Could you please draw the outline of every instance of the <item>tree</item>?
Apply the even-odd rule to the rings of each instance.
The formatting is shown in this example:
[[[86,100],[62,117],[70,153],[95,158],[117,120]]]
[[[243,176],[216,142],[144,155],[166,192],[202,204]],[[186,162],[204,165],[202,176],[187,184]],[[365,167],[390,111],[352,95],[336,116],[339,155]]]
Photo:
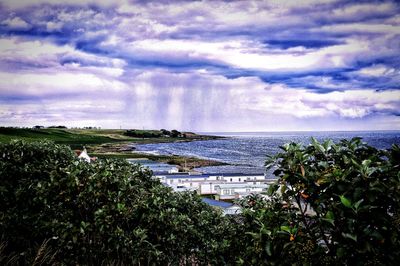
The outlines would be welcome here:
[[[160,129],[161,134],[165,136],[169,136],[171,133],[171,132],[165,129]]]
[[[270,197],[266,199],[247,198],[241,202],[244,209],[244,245],[249,245],[250,248],[243,247],[244,252],[240,256],[245,259],[254,259],[253,264],[261,264],[336,265],[397,265],[400,254],[400,172],[400,148],[396,144],[389,150],[378,150],[364,143],[358,137],[349,141],[345,140],[335,144],[328,140],[321,144],[313,138],[310,145],[306,147],[295,143],[286,144],[282,147],[283,151],[268,160],[266,167],[274,169],[274,174],[278,176],[278,183],[270,187]]]
[[[180,134],[182,134],[178,131],[174,129],[172,130],[171,131],[170,136],[174,138],[179,137]]]

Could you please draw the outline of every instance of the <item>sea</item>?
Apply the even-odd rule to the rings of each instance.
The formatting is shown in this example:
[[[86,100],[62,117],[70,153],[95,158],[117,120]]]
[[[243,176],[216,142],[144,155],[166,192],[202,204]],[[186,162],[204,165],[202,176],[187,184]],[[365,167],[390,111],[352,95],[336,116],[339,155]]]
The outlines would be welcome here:
[[[335,131],[331,132],[234,132],[198,132],[198,134],[203,134],[227,137],[223,139],[200,141],[135,145],[137,151],[140,152],[163,155],[174,155],[190,156],[224,162],[230,165],[201,167],[196,170],[206,173],[217,173],[221,174],[226,173],[261,174],[265,173],[265,169],[264,164],[268,156],[272,156],[279,152],[282,145],[286,143],[295,142],[305,145],[309,144],[312,136],[321,142],[328,139],[338,142],[343,139],[351,139],[355,137],[361,137],[362,141],[366,142],[370,145],[380,149],[388,149],[394,144],[400,145],[400,131]],[[170,166],[162,166],[161,167],[167,168]],[[146,164],[151,167],[152,164]]]

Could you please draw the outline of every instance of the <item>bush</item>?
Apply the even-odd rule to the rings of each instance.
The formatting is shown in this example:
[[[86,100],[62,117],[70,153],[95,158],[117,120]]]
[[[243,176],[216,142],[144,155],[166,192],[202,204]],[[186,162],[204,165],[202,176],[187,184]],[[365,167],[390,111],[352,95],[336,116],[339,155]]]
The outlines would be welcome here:
[[[162,133],[157,131],[153,131],[137,130],[128,130],[123,134],[130,137],[141,138],[157,138],[162,137]]]
[[[151,173],[140,166],[117,160],[101,160],[89,164],[79,160],[67,146],[57,145],[51,142],[31,142],[15,141],[8,144],[0,144],[0,189],[1,211],[0,220],[3,249],[0,261],[9,258],[21,264],[30,264],[42,254],[41,249],[46,249],[50,263],[99,265],[103,263],[128,264],[155,263],[160,264],[205,263],[225,263],[223,253],[228,251],[224,235],[228,235],[229,225],[226,219],[202,202],[198,196],[192,193],[174,193],[158,181],[151,178]]]
[[[151,177],[151,172],[140,166],[117,160],[100,160],[90,164],[80,161],[68,147],[48,142],[32,142],[14,141],[8,144],[0,144],[0,234],[0,264],[64,264],[99,265],[103,264],[224,265],[396,265],[400,254],[400,147],[395,145],[389,151],[378,150],[356,139],[335,144],[330,141],[320,143],[315,140],[307,147],[293,143],[282,146],[283,152],[269,159],[267,165],[278,177],[278,182],[270,186],[269,195],[252,195],[241,200],[242,215],[225,217],[204,203],[193,193],[175,193]]]
[[[253,196],[242,200],[244,222],[241,231],[245,240],[239,249],[244,251],[239,255],[239,261],[255,264],[338,265],[397,265],[400,254],[400,172],[400,148],[396,144],[388,151],[378,150],[362,142],[358,137],[350,141],[344,140],[337,144],[327,141],[321,144],[314,139],[308,147],[293,143],[282,146],[283,152],[268,160],[267,167],[275,169],[274,174],[278,176],[278,183],[270,187],[270,197],[264,199]]]

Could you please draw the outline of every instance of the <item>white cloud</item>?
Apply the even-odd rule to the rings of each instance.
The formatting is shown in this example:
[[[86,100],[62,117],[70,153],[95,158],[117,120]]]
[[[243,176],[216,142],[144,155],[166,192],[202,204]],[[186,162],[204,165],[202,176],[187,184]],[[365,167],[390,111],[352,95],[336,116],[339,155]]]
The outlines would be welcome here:
[[[12,17],[14,18],[9,18],[5,20],[2,21],[1,24],[6,26],[11,29],[27,29],[31,28],[31,25],[30,25],[24,20],[18,17]]]
[[[27,6],[32,6],[44,4],[54,4],[54,1],[50,0],[25,0],[21,1],[11,0],[2,0],[2,4],[3,4],[9,8],[17,9],[19,8],[23,8]],[[101,4],[105,6],[112,6],[116,2],[112,0],[62,0],[62,4],[68,5],[66,4],[78,5],[99,4]]]
[[[239,68],[272,71],[292,70],[293,71],[301,70],[302,71],[319,68],[327,68],[346,67],[358,56],[362,55],[370,49],[368,42],[360,40],[348,40],[348,43],[324,48],[299,54],[297,52],[277,53],[273,50],[263,49],[261,45],[251,41],[242,40],[220,41],[211,42],[191,40],[169,40],[147,39],[133,42],[124,47],[127,53],[134,55],[149,55],[149,57],[166,57],[170,56],[185,59],[205,59],[216,62],[221,62]]]
[[[268,113],[272,113],[278,116],[283,114],[290,115],[300,118],[313,117],[332,117],[337,116],[347,118],[362,118],[374,112],[385,113],[397,112],[400,107],[400,91],[395,90],[378,92],[374,90],[349,90],[340,92],[338,91],[322,94],[317,93],[304,89],[294,89],[288,88],[283,85],[269,85],[264,93],[259,89],[251,94],[253,97],[246,96],[246,91],[241,89],[239,98],[243,99],[241,107]]]
[[[119,81],[99,77],[93,74],[75,73],[64,72],[52,73],[28,73],[30,74],[21,73],[17,76],[11,73],[0,72],[0,92],[2,93],[19,95],[20,94],[24,94],[34,96],[59,95],[74,93],[97,93],[104,92],[111,93],[127,89],[125,85]]]
[[[37,58],[49,54],[53,54],[70,53],[75,51],[71,46],[66,45],[62,46],[57,46],[53,44],[43,41],[35,40],[37,41],[26,41],[22,39],[14,37],[12,38],[6,38],[2,37],[4,38],[0,38],[0,56],[9,57],[14,56],[18,57],[19,56],[26,58]]]
[[[379,65],[374,65],[370,67],[363,68],[356,72],[357,73],[361,74],[361,75],[378,77],[387,76],[397,74],[398,76],[399,72],[399,71],[393,68],[385,66],[386,65],[377,64]]]
[[[53,72],[59,73],[70,71],[77,74],[93,74],[100,77],[119,77],[124,73],[125,61],[121,59],[104,57],[75,50],[72,46],[68,45],[59,46],[45,41],[33,41],[16,38],[4,39],[6,38],[0,38],[0,59],[5,61],[8,60],[19,61],[21,65],[21,69],[10,69],[10,72],[15,73],[21,71],[25,73],[28,71],[23,67],[23,64],[28,62],[34,65],[46,65],[48,69],[39,69],[35,68],[30,71],[37,72],[35,71],[48,73]],[[71,61],[69,64],[67,60]],[[62,62],[67,61],[67,63]]]
[[[60,22],[56,22],[50,21],[46,23],[46,27],[47,31],[51,32],[54,31],[60,31],[63,25],[64,24]]]
[[[109,79],[101,79],[95,75],[62,73],[55,75],[20,75],[18,79],[4,73],[0,73],[0,95],[20,95],[40,97],[40,101],[32,103],[31,101],[12,104],[7,104],[7,108],[3,107],[0,122],[6,117],[41,122],[45,120],[37,120],[40,113],[50,121],[59,121],[62,117],[72,119],[79,117],[84,121],[97,121],[98,126],[104,119],[109,127],[117,127],[121,124],[127,127],[136,127],[157,128],[162,127],[208,131],[217,130],[245,130],[251,127],[260,130],[310,129],[311,119],[333,123],[339,119],[354,119],[355,123],[371,114],[376,113],[386,117],[400,109],[400,91],[356,90],[319,94],[303,88],[292,89],[283,84],[267,84],[255,77],[246,77],[231,79],[206,73],[172,73],[162,70],[127,72],[125,82]],[[319,128],[317,124],[311,127]],[[301,121],[307,124],[301,125]]]
[[[337,24],[325,26],[320,27],[315,29],[315,31],[324,31],[334,33],[334,32],[341,33],[364,33],[391,34],[399,34],[400,30],[400,26],[398,25],[379,24],[375,23],[345,23],[341,24]]]
[[[356,17],[360,18],[360,16],[367,15],[374,15],[383,13],[384,14],[391,13],[397,7],[392,3],[357,3],[355,4],[347,5],[341,8],[337,8],[332,11],[333,16],[341,18],[352,18]]]
[[[147,2],[124,1],[116,3],[108,0],[102,1],[70,0],[55,5],[50,1],[6,1],[2,7],[8,7],[12,17],[3,21],[2,25],[21,29],[31,27],[48,33],[46,39],[39,36],[15,37],[2,36],[0,41],[0,95],[5,99],[16,99],[14,104],[2,103],[0,110],[0,121],[60,121],[64,119],[87,122],[104,121],[107,125],[118,126],[120,122],[131,127],[170,127],[207,130],[220,129],[305,129],[304,122],[318,129],[322,121],[349,121],[362,123],[373,117],[385,117],[385,122],[400,120],[393,118],[400,108],[399,91],[391,90],[378,92],[368,86],[355,90],[371,77],[389,77],[392,83],[400,73],[393,66],[380,64],[354,71],[347,75],[363,76],[358,80],[349,82],[345,80],[337,81],[335,76],[329,74],[331,69],[340,72],[342,68],[357,69],[355,63],[370,62],[378,58],[390,58],[398,55],[397,35],[400,31],[398,16],[386,17],[394,12],[392,3],[372,4],[333,4],[327,1],[227,1],[180,1],[167,4],[155,1]],[[283,78],[280,85],[277,78],[269,83],[254,77],[231,79],[216,74],[230,69],[244,75],[255,72],[259,75],[276,74]],[[308,84],[339,91],[321,94],[308,89]],[[282,48],[267,45],[270,40],[282,41]],[[290,76],[309,71],[315,73],[305,77]],[[296,89],[283,83],[300,84]],[[59,37],[62,28],[66,36]],[[321,44],[312,42],[321,38]],[[97,8],[91,8],[90,3],[96,4]],[[340,44],[327,46],[336,41]],[[25,14],[27,8],[32,12]],[[369,124],[370,129],[376,124]],[[392,127],[400,128],[399,124]]]

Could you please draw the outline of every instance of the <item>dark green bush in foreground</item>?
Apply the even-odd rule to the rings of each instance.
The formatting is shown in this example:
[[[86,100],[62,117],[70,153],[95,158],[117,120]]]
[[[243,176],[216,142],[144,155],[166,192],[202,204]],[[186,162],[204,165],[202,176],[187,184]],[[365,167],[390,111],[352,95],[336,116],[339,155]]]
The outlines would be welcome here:
[[[270,186],[269,197],[253,195],[241,200],[243,215],[233,217],[224,217],[207,205],[203,204],[198,196],[192,193],[174,193],[152,178],[150,172],[140,167],[116,160],[101,160],[89,164],[79,161],[68,147],[46,142],[35,142],[29,143],[18,141],[0,145],[0,264],[27,264],[106,265],[110,264],[125,265],[149,264],[164,265],[345,265],[396,265],[400,256],[400,150],[398,145],[387,151],[378,150],[363,143],[358,139],[335,144],[329,141],[321,144],[314,140],[308,147],[293,143],[284,146],[282,152],[269,160],[267,164],[279,178],[277,184]]]
[[[278,184],[270,187],[270,197],[267,201],[254,196],[241,201],[245,209],[243,214],[245,221],[241,231],[245,236],[241,249],[245,250],[241,259],[246,265],[250,262],[255,265],[265,264],[330,265],[397,265],[400,258],[400,150],[395,144],[390,151],[381,151],[362,143],[360,139],[356,138],[350,141],[344,140],[337,144],[327,141],[321,144],[314,139],[308,147],[293,143],[284,145],[283,152],[267,161],[267,167],[275,169],[274,174],[279,177]]]
[[[174,193],[157,181],[152,179],[149,171],[124,161],[112,160],[101,160],[90,164],[79,161],[68,147],[54,144],[50,142],[38,142],[28,143],[19,141],[0,145],[0,179],[0,220],[2,243],[1,265],[10,261],[30,264],[35,260],[42,260],[39,245],[47,254],[47,263],[83,264],[98,265],[102,263],[112,263],[137,264],[141,263],[174,264],[194,262],[201,263],[216,263],[223,262],[223,253],[226,248],[222,240],[224,235],[228,235],[226,221],[206,204],[202,203],[199,197],[192,193]]]

